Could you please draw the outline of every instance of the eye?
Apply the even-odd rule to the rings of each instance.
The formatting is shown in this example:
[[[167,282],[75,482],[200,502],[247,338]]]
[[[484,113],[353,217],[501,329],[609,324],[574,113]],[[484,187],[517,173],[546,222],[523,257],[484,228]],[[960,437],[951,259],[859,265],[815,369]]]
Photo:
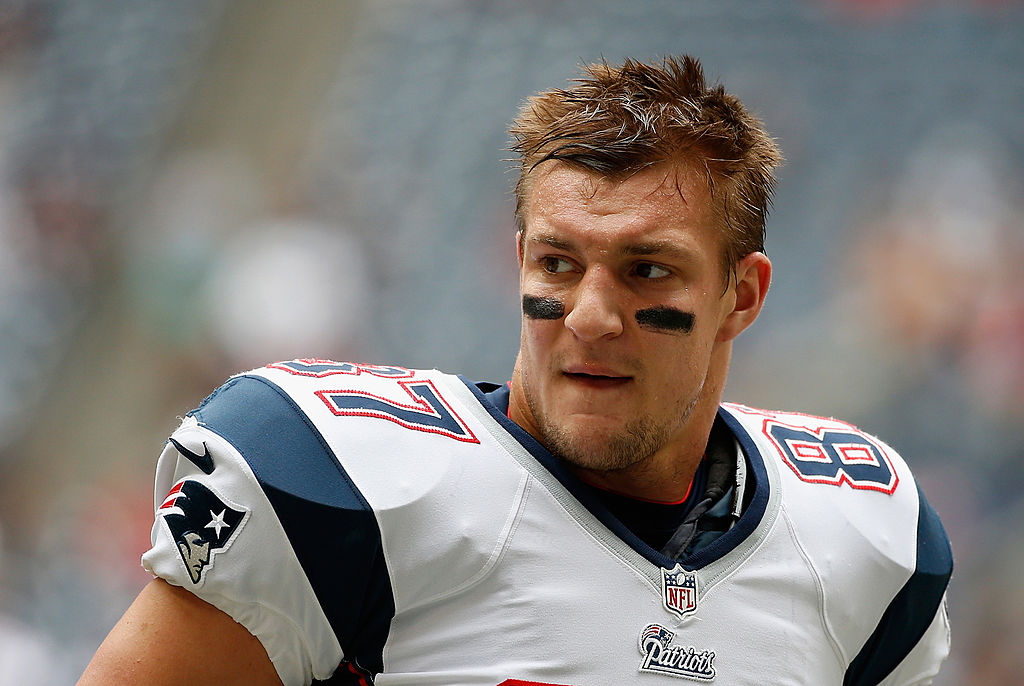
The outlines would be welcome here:
[[[635,265],[633,271],[635,275],[643,279],[656,279],[665,277],[671,274],[669,270],[659,265],[646,262],[642,262]]]
[[[555,256],[546,256],[539,259],[541,266],[546,272],[554,274],[567,272],[573,269],[572,263],[565,259]]]

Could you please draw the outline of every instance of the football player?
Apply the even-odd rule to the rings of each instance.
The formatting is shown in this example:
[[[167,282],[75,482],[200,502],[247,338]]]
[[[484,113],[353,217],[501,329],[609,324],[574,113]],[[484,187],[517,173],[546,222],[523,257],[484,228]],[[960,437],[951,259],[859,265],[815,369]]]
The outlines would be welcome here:
[[[572,87],[544,92],[528,101],[511,129],[522,170],[516,190],[522,330],[520,352],[507,384],[476,383],[436,371],[309,358],[282,362],[235,376],[186,417],[158,460],[152,545],[142,562],[154,576],[97,652],[79,684],[178,684],[187,655],[190,684],[570,685],[677,684],[679,679],[716,684],[928,684],[948,652],[949,628],[943,601],[953,562],[946,534],[903,459],[886,443],[840,420],[722,402],[733,342],[759,315],[771,280],[771,264],[763,249],[764,227],[780,153],[761,125],[736,98],[706,81],[697,60],[682,56],[655,63],[592,64]]]

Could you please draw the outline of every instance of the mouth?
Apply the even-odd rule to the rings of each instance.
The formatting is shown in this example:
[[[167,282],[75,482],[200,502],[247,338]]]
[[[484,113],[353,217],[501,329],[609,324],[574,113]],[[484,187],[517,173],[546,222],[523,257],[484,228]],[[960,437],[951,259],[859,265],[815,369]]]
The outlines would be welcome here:
[[[588,388],[599,389],[607,389],[618,388],[627,385],[632,381],[632,377],[627,375],[621,375],[611,371],[597,370],[585,370],[570,368],[563,371],[563,376],[574,383]]]

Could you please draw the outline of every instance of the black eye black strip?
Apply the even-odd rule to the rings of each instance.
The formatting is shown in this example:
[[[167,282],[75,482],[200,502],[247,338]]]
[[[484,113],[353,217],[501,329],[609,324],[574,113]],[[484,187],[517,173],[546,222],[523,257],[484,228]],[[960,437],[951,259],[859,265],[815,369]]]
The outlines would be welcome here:
[[[562,318],[565,313],[564,304],[559,300],[552,298],[546,298],[524,294],[522,297],[522,310],[526,316],[533,319],[550,320],[554,320]]]
[[[692,312],[687,312],[667,306],[657,306],[636,311],[635,315],[636,321],[641,327],[658,332],[687,334],[691,332],[694,326],[695,316]]]

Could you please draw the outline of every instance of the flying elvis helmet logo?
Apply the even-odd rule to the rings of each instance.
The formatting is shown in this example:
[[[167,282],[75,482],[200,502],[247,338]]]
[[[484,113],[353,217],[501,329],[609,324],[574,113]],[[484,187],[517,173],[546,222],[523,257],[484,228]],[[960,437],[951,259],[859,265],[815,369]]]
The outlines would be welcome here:
[[[172,488],[157,512],[163,519],[177,547],[178,552],[194,584],[200,583],[207,568],[213,565],[215,555],[228,550],[250,513],[247,509],[223,499],[197,480],[184,478]]]

